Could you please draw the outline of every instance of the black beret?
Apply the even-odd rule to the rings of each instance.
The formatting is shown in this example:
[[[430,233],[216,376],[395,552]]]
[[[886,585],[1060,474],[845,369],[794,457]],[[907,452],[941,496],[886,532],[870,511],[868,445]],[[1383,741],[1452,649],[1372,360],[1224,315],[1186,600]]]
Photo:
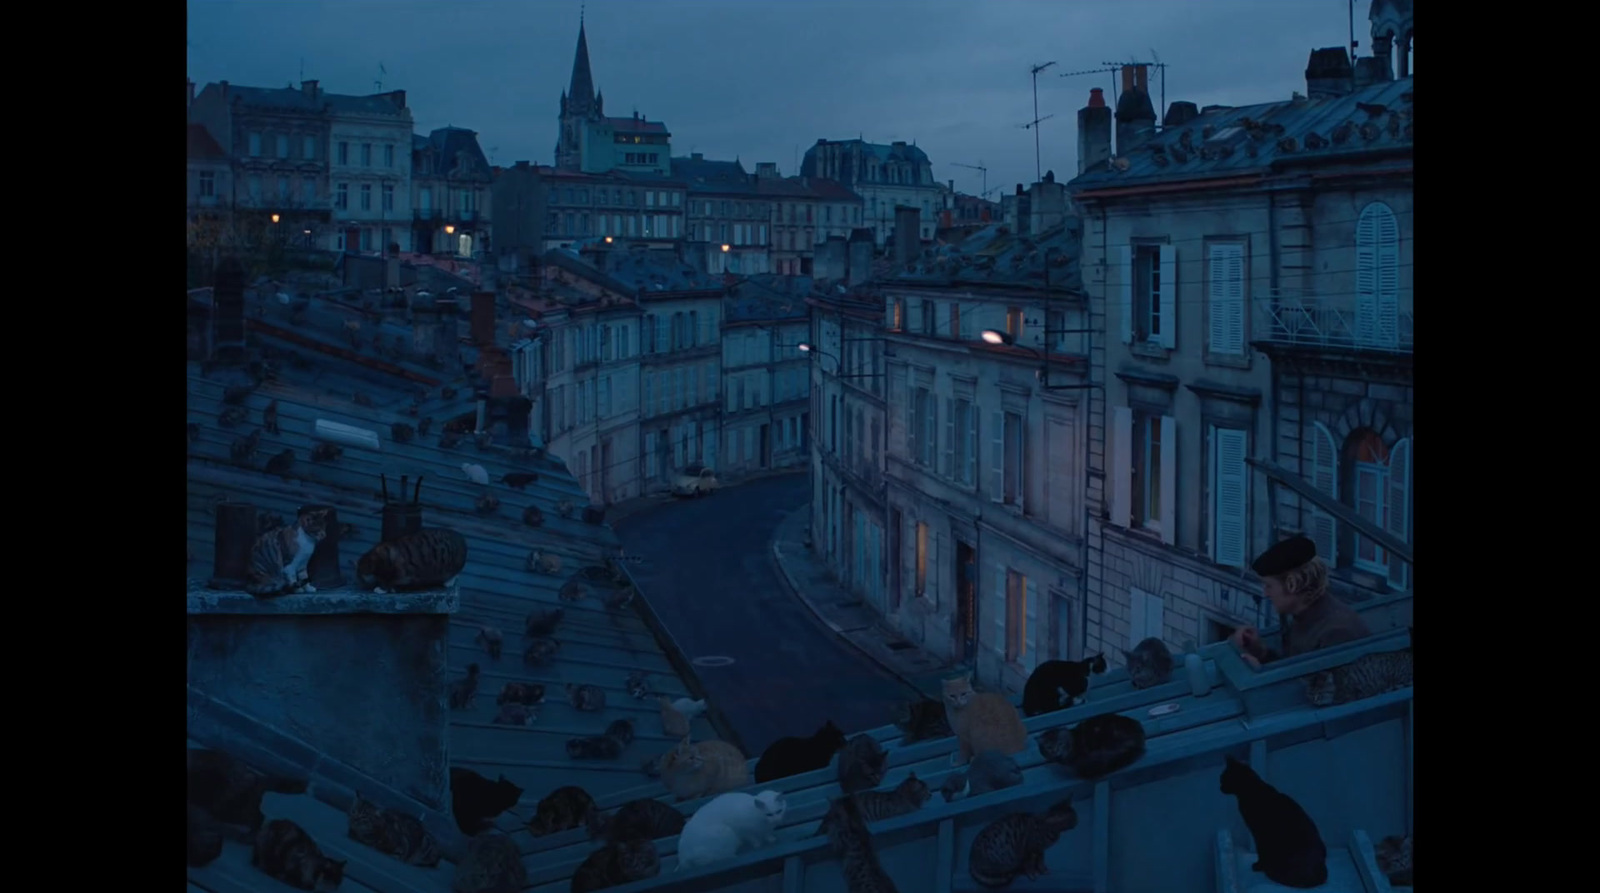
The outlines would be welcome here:
[[[1298,535],[1277,542],[1271,546],[1252,563],[1252,569],[1261,577],[1279,576],[1294,570],[1306,564],[1316,557],[1316,548],[1314,542],[1306,536]]]

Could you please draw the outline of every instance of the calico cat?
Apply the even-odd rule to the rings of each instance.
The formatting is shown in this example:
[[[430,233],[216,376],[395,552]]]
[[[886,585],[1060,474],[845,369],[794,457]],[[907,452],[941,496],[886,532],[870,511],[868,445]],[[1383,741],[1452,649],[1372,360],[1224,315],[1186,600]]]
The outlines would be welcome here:
[[[952,755],[952,765],[967,764],[974,753],[986,750],[996,750],[1005,754],[1019,753],[1028,748],[1028,733],[1017,710],[1002,694],[973,691],[970,674],[960,678],[943,680],[943,690],[947,715],[959,743],[959,751]]]
[[[1058,841],[1061,834],[1076,827],[1078,819],[1069,799],[1055,804],[1042,814],[1016,813],[1005,815],[984,827],[974,839],[969,854],[969,874],[980,887],[999,888],[1007,886],[1021,875],[1033,880],[1047,872],[1044,856],[1046,851]]]
[[[223,827],[203,809],[190,802],[187,806],[187,864],[192,867],[202,867],[209,864],[220,856],[224,843]]]
[[[466,564],[468,550],[465,538],[457,531],[446,528],[424,528],[420,531],[377,545],[360,557],[355,570],[361,585],[380,593],[450,587]]]
[[[1174,658],[1164,641],[1158,637],[1148,637],[1137,644],[1132,650],[1123,652],[1131,683],[1135,689],[1144,689],[1167,683],[1171,680],[1174,667]]]
[[[357,794],[347,815],[348,836],[357,842],[409,864],[430,868],[438,865],[442,856],[437,844],[426,831],[423,824],[418,818],[393,810],[381,808]]]
[[[886,791],[863,791],[853,795],[862,818],[868,822],[878,822],[909,814],[921,808],[933,795],[927,783],[912,773],[893,788]],[[826,815],[814,836],[821,836],[829,830],[828,820]]]
[[[327,534],[328,509],[301,509],[294,523],[266,531],[254,541],[246,574],[245,591],[261,598],[303,590],[315,593],[315,587],[309,583],[307,568],[316,546]]]
[[[546,637],[552,634],[565,615],[564,609],[560,608],[546,610],[535,610],[528,615],[525,622],[525,638]]]
[[[529,887],[529,880],[520,851],[515,841],[504,833],[491,832],[471,838],[468,842],[465,856],[457,865],[455,879],[451,888],[454,893],[508,893]]]
[[[1087,694],[1091,673],[1104,673],[1107,667],[1104,655],[1097,655],[1078,661],[1050,660],[1039,664],[1025,683],[1022,698],[1022,709],[1025,715],[1030,717],[1072,706]]]
[[[624,804],[609,816],[597,809],[590,810],[586,822],[591,839],[600,838],[613,843],[623,840],[636,839],[650,840],[679,835],[686,821],[683,814],[668,804],[652,798],[640,798]]]
[[[876,788],[882,781],[888,756],[880,744],[869,734],[861,734],[850,739],[839,753],[837,776],[842,792],[849,794]]]
[[[495,817],[515,806],[524,791],[502,775],[494,782],[473,771],[451,767],[450,772],[452,811],[459,829],[466,835],[474,835],[489,827]]]
[[[1317,707],[1333,706],[1372,697],[1412,685],[1413,655],[1409,647],[1405,650],[1365,654],[1350,664],[1310,674],[1307,681],[1307,692],[1310,702]]]
[[[829,809],[823,820],[834,853],[840,862],[847,893],[898,893],[894,882],[883,869],[877,857],[865,819],[855,797],[846,796],[831,801]]]
[[[571,879],[570,893],[587,893],[658,876],[660,869],[659,853],[652,839],[626,839],[621,841],[610,843],[591,853],[577,869]]]
[[[985,751],[975,755],[964,772],[955,773],[947,779],[943,791],[947,803],[962,796],[974,796],[1018,785],[1024,780],[1021,768],[1011,756],[994,751]]]
[[[251,862],[263,873],[294,888],[321,893],[336,890],[342,881],[346,862],[325,857],[306,831],[293,822],[285,819],[274,819],[263,827],[256,837]]]
[[[735,746],[721,741],[711,740],[694,743],[686,736],[673,749],[662,756],[657,765],[663,782],[679,802],[704,796],[731,791],[752,783],[751,772],[747,767],[746,758]]]
[[[540,800],[536,807],[534,816],[528,823],[529,830],[535,836],[543,836],[580,827],[596,807],[594,800],[583,788],[569,785],[557,788]]]
[[[478,688],[480,669],[478,664],[472,662],[467,669],[467,674],[463,679],[455,681],[450,684],[448,698],[449,707],[453,710],[470,709],[474,704]]]
[[[762,783],[827,767],[835,752],[843,748],[846,742],[845,734],[829,719],[818,731],[807,737],[790,736],[778,739],[769,746],[758,761],[754,771],[755,782]]]
[[[543,703],[545,696],[545,688],[542,684],[523,682],[507,682],[504,686],[496,701],[497,705],[516,704],[531,706]]]
[[[1412,861],[1412,835],[1386,837],[1375,846],[1375,854],[1379,868],[1385,875],[1393,886],[1413,886]]]
[[[631,698],[641,700],[648,696],[650,690],[646,678],[646,674],[641,671],[635,671],[629,674],[625,682],[625,689]]]
[[[309,786],[305,781],[268,776],[228,753],[209,749],[189,748],[187,755],[187,800],[223,825],[230,835],[242,841],[249,841],[265,820],[261,807],[263,795],[267,792],[290,794],[304,793]]]
[[[744,848],[776,843],[776,830],[786,812],[785,797],[778,792],[767,790],[755,795],[741,792],[722,793],[704,805],[689,818],[678,837],[678,870],[691,869],[733,858]]]
[[[665,696],[659,696],[659,711],[664,735],[675,738],[680,738],[690,734],[690,720],[675,708],[672,700]]]
[[[560,648],[560,642],[552,638],[537,637],[530,640],[524,652],[524,663],[526,667],[535,668],[544,666],[554,659]]]
[[[535,708],[521,703],[505,703],[500,705],[492,722],[494,724],[521,726],[530,726],[537,721],[538,714]]]
[[[570,759],[579,760],[608,760],[618,758],[634,738],[633,721],[628,719],[620,719],[610,724],[602,735],[570,738],[566,745],[566,751]]]
[[[1221,794],[1236,796],[1241,816],[1255,842],[1257,862],[1251,867],[1275,883],[1292,888],[1312,888],[1326,883],[1328,878],[1326,847],[1313,821],[1299,804],[1267,783],[1246,764],[1228,756],[1220,780]]]
[[[606,705],[606,696],[604,691],[596,686],[587,684],[567,684],[566,689],[569,701],[574,708],[581,712],[598,712],[603,711]]]
[[[539,550],[533,550],[529,555],[527,565],[528,570],[551,576],[559,574],[562,568],[562,562],[560,556],[543,552]]]
[[[927,698],[916,701],[907,701],[895,705],[891,714],[891,721],[902,732],[901,745],[904,746],[918,741],[948,737],[953,734],[942,702]]]
[[[1145,729],[1140,721],[1118,714],[1102,714],[1087,718],[1071,729],[1059,728],[1049,730],[1039,735],[1038,746],[1041,756],[1046,760],[1066,766],[1082,778],[1091,779],[1098,778],[1132,764],[1145,753]]]

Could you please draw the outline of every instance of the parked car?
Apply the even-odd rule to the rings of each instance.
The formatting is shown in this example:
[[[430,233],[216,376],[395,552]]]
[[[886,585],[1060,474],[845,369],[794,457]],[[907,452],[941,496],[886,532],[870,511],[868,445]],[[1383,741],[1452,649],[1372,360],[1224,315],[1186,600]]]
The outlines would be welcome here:
[[[674,481],[672,491],[674,495],[700,497],[708,495],[720,487],[716,477],[711,469],[697,463],[688,466],[679,472]]]

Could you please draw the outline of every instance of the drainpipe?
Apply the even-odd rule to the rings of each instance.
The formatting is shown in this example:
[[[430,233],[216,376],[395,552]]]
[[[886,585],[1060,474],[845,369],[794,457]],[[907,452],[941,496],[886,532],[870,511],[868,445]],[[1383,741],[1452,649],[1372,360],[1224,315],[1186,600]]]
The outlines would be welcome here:
[[[1084,467],[1084,526],[1081,532],[1080,591],[1079,660],[1087,653],[1087,635],[1089,602],[1088,581],[1088,564],[1090,549],[1090,530],[1093,520],[1089,497],[1093,471],[1086,452]],[[1088,359],[1088,378],[1086,392],[1090,401],[1086,414],[1089,429],[1093,429],[1094,393],[1098,390],[1101,396],[1102,437],[1105,437],[1104,412],[1107,396],[1102,384],[1098,389],[1094,387],[1093,342],[1093,299],[1089,298],[1086,310],[1089,318],[1086,322],[1086,355]],[[1107,213],[1105,206],[1101,203],[1102,244],[1100,252],[1103,267],[1108,256]],[[1107,315],[1104,309],[1108,302],[1105,292],[1105,274],[1103,270],[1101,295],[1103,320]],[[1103,465],[1107,460],[1103,443],[1102,454]],[[1104,533],[1102,529],[1102,560]],[[1102,481],[1106,475],[1102,467]],[[1102,500],[1105,496],[1105,489],[1103,485]]]

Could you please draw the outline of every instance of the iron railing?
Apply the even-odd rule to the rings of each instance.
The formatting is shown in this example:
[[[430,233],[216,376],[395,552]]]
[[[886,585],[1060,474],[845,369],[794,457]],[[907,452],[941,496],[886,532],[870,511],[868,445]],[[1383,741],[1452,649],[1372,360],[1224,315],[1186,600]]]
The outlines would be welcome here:
[[[1353,296],[1330,298],[1299,290],[1274,289],[1256,303],[1256,333],[1259,340],[1281,344],[1359,349],[1396,353],[1413,352],[1413,310],[1409,307],[1401,306],[1387,316],[1381,311],[1362,312]]]

